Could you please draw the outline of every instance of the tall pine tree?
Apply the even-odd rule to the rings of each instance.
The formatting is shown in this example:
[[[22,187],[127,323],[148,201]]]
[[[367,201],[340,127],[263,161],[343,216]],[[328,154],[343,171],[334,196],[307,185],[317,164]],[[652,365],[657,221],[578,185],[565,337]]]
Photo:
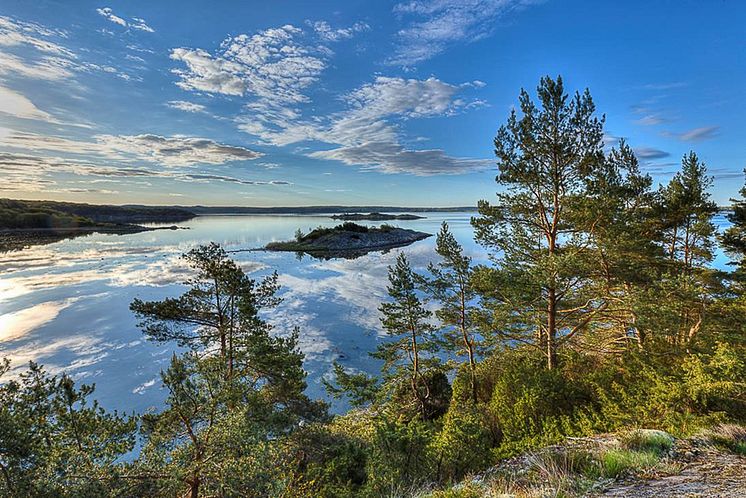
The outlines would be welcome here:
[[[492,251],[495,269],[482,268],[481,280],[487,285],[486,292],[504,323],[499,327],[512,333],[507,339],[531,342],[545,353],[547,369],[557,367],[557,352],[560,345],[584,330],[606,304],[593,301],[586,291],[590,280],[587,255],[589,227],[583,225],[585,219],[577,215],[579,202],[587,195],[589,177],[602,159],[603,120],[595,117],[595,106],[588,90],[569,99],[561,78],[543,77],[537,89],[538,106],[524,89],[520,96],[521,117],[513,110],[506,124],[500,127],[494,141],[499,173],[496,179],[499,189],[495,205],[480,200],[478,217],[473,220],[477,241]]]

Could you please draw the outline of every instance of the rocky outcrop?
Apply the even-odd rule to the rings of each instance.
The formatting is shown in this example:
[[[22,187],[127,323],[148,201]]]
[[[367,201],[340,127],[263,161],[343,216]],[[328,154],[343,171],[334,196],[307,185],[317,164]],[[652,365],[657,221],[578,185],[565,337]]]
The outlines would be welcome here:
[[[425,217],[409,214],[394,215],[376,212],[372,212],[367,214],[361,213],[347,213],[331,216],[332,219],[347,221],[380,221],[403,220],[402,221],[423,219]]]
[[[333,228],[319,228],[306,235],[303,235],[292,241],[269,243],[264,249],[272,251],[289,251],[308,254],[315,257],[326,258],[343,257],[347,258],[356,257],[372,251],[380,251],[408,245],[431,236],[427,233],[383,225],[378,228],[365,227],[350,222]]]

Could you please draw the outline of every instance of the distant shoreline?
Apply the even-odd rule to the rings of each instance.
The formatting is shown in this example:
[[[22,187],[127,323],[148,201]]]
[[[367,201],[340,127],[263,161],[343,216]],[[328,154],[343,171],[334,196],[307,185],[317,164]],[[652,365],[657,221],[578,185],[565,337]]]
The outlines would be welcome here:
[[[388,206],[346,206],[336,205],[328,206],[262,207],[218,206],[201,206],[159,206],[163,207],[171,207],[185,210],[198,215],[237,214],[339,214],[362,213],[400,213],[423,212],[477,212],[477,206],[433,207],[410,207]],[[144,206],[130,206],[134,207],[146,207]]]

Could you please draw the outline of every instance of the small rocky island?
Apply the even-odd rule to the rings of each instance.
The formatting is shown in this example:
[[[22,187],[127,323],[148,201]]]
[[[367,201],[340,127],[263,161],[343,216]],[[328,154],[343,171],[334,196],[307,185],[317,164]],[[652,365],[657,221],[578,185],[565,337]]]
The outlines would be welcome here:
[[[403,220],[413,220],[424,219],[424,217],[410,214],[406,214],[396,215],[377,212],[372,212],[367,214],[361,213],[345,213],[331,216],[332,219],[346,221],[380,221]]]
[[[325,259],[341,257],[346,258],[354,258],[373,251],[381,251],[404,246],[431,236],[431,234],[408,229],[404,229],[383,224],[379,227],[368,227],[348,222],[332,228],[319,227],[307,234],[297,231],[295,240],[269,243],[264,249],[272,251],[288,251],[308,254],[312,256]]]

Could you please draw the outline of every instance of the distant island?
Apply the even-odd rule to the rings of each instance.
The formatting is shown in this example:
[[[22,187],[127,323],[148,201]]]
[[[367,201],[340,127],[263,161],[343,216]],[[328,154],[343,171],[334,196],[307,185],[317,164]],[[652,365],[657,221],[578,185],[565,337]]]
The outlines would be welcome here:
[[[430,237],[430,234],[413,230],[399,228],[384,224],[379,227],[368,227],[348,222],[332,228],[316,228],[307,234],[297,231],[295,240],[269,243],[264,249],[272,251],[288,251],[308,254],[312,256],[326,259],[337,257],[354,258],[370,252],[390,249],[405,246],[417,241]]]
[[[367,214],[361,213],[347,213],[331,216],[332,219],[346,221],[380,221],[403,220],[405,221],[423,219],[426,217],[409,214],[404,214],[396,215],[377,212],[372,212]]]

